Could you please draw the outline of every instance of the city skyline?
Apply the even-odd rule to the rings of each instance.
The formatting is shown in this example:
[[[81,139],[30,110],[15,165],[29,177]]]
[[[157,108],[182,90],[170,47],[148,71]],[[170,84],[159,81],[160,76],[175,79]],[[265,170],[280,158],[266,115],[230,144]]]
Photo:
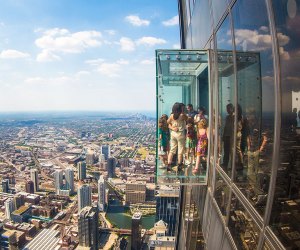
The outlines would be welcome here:
[[[0,19],[0,30],[1,34],[0,49],[1,72],[0,83],[0,112],[46,111],[105,110],[113,111],[138,110],[155,110],[155,48],[179,48],[179,31],[177,7],[172,1],[142,1],[130,0],[124,5],[122,1],[104,2],[92,1],[87,4],[82,1],[77,1],[71,4],[64,1],[45,1],[39,2],[5,1],[1,3],[3,13]]]

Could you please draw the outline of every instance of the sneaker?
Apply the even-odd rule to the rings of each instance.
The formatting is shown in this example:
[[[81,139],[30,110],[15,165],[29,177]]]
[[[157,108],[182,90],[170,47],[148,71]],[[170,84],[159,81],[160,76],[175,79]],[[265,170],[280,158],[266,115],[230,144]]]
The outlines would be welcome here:
[[[185,165],[190,165],[192,163],[188,160],[185,160]]]

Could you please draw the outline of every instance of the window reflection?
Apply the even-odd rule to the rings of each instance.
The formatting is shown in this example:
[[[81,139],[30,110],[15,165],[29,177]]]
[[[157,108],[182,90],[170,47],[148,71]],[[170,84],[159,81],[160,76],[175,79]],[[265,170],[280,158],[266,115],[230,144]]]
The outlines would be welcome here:
[[[232,41],[230,27],[229,17],[227,17],[222,24],[220,28],[217,33],[217,47],[218,51],[217,55],[218,65],[218,92],[219,116],[218,120],[219,126],[219,133],[218,158],[217,163],[221,165],[225,172],[230,176],[231,174],[232,155],[233,139],[233,121],[232,117],[233,113],[235,100],[234,99],[234,81],[233,66],[232,45]]]
[[[300,49],[299,38],[299,31],[300,5],[299,1],[290,1],[284,0],[282,1],[273,1],[273,6],[275,15],[275,19],[278,42],[279,42],[281,83],[281,107],[282,111],[281,116],[281,135],[280,142],[279,163],[276,182],[276,186],[270,223],[273,230],[287,249],[299,249],[300,245],[300,174],[300,129],[299,125],[300,95],[300,86],[299,82],[300,76],[299,65],[300,61],[299,54]]]
[[[229,223],[228,226],[237,247],[237,249],[257,249],[260,233],[260,231],[258,227],[239,201],[233,193],[232,197],[230,209]]]
[[[236,156],[236,169],[234,181],[252,204],[263,217],[268,196],[268,190],[271,171],[272,146],[274,127],[274,91],[273,72],[272,51],[271,38],[267,16],[258,15],[257,13],[267,13],[265,2],[257,0],[251,1],[240,0],[233,7],[232,12],[234,25],[236,52],[238,104],[236,111],[237,117]]]
[[[216,183],[215,192],[215,198],[219,208],[225,220],[225,218],[227,214],[227,209],[229,198],[230,188],[220,175],[221,174],[217,173]]]

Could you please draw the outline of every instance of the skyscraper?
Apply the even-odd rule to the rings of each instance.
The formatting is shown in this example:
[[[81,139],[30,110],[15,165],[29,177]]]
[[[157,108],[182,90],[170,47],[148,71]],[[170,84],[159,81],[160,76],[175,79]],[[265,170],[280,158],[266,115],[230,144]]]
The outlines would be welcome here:
[[[142,214],[139,212],[135,212],[132,217],[132,226],[131,228],[132,232],[131,249],[134,250],[140,250],[141,248],[142,243],[141,234],[141,220]]]
[[[106,193],[105,186],[105,182],[103,176],[104,175],[101,175],[98,181],[98,207],[100,212],[102,212],[105,210],[106,200],[106,196],[105,198]]]
[[[108,178],[114,178],[115,176],[115,168],[116,162],[115,158],[108,158],[107,160],[107,164]]]
[[[156,200],[156,221],[162,220],[168,224],[168,230],[167,235],[170,236],[175,236],[176,228],[177,221],[176,221],[179,208],[179,187],[173,186],[160,186],[158,190],[157,189]]]
[[[74,173],[73,169],[69,168],[68,167],[65,171],[65,178],[66,184],[65,188],[66,190],[70,190],[70,194],[73,194],[74,190]]]
[[[102,145],[101,149],[101,153],[104,155],[105,159],[105,160],[109,160],[107,159],[110,158],[110,145]]]
[[[9,180],[7,179],[2,180],[2,184],[1,182],[2,188],[2,192],[7,193],[9,192]]]
[[[87,206],[80,211],[79,215],[78,224],[78,228],[79,246],[86,247],[93,250],[98,250],[98,219],[98,215],[97,208],[95,207]]]
[[[88,150],[86,154],[86,164],[90,166],[94,164],[95,160],[95,156],[93,151],[92,150]]]
[[[59,194],[60,189],[63,183],[63,171],[61,170],[56,170],[54,173],[54,182],[56,193],[57,194]]]
[[[91,187],[88,185],[84,184],[78,188],[78,212],[82,211],[80,210],[87,206],[91,206]]]
[[[34,185],[33,181],[29,180],[27,181],[26,182],[25,187],[25,191],[28,193],[34,193]]]
[[[78,165],[78,180],[82,180],[86,179],[86,163],[84,162],[78,162],[77,167]]]
[[[38,174],[38,170],[36,169],[31,169],[30,172],[31,181],[33,182],[34,186],[34,192],[37,192],[39,189],[39,183]]]
[[[5,218],[11,220],[11,214],[14,210],[14,204],[13,199],[10,198],[6,200],[4,204],[5,206]]]

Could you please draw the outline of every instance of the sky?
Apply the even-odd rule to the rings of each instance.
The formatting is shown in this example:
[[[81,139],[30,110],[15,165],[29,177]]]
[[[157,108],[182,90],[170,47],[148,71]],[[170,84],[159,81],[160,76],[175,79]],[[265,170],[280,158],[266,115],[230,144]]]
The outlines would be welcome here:
[[[155,110],[155,93],[156,89],[155,74],[155,49],[172,49],[180,47],[177,0],[45,0],[0,0],[0,112],[23,111],[89,110],[94,111],[114,111]]]

